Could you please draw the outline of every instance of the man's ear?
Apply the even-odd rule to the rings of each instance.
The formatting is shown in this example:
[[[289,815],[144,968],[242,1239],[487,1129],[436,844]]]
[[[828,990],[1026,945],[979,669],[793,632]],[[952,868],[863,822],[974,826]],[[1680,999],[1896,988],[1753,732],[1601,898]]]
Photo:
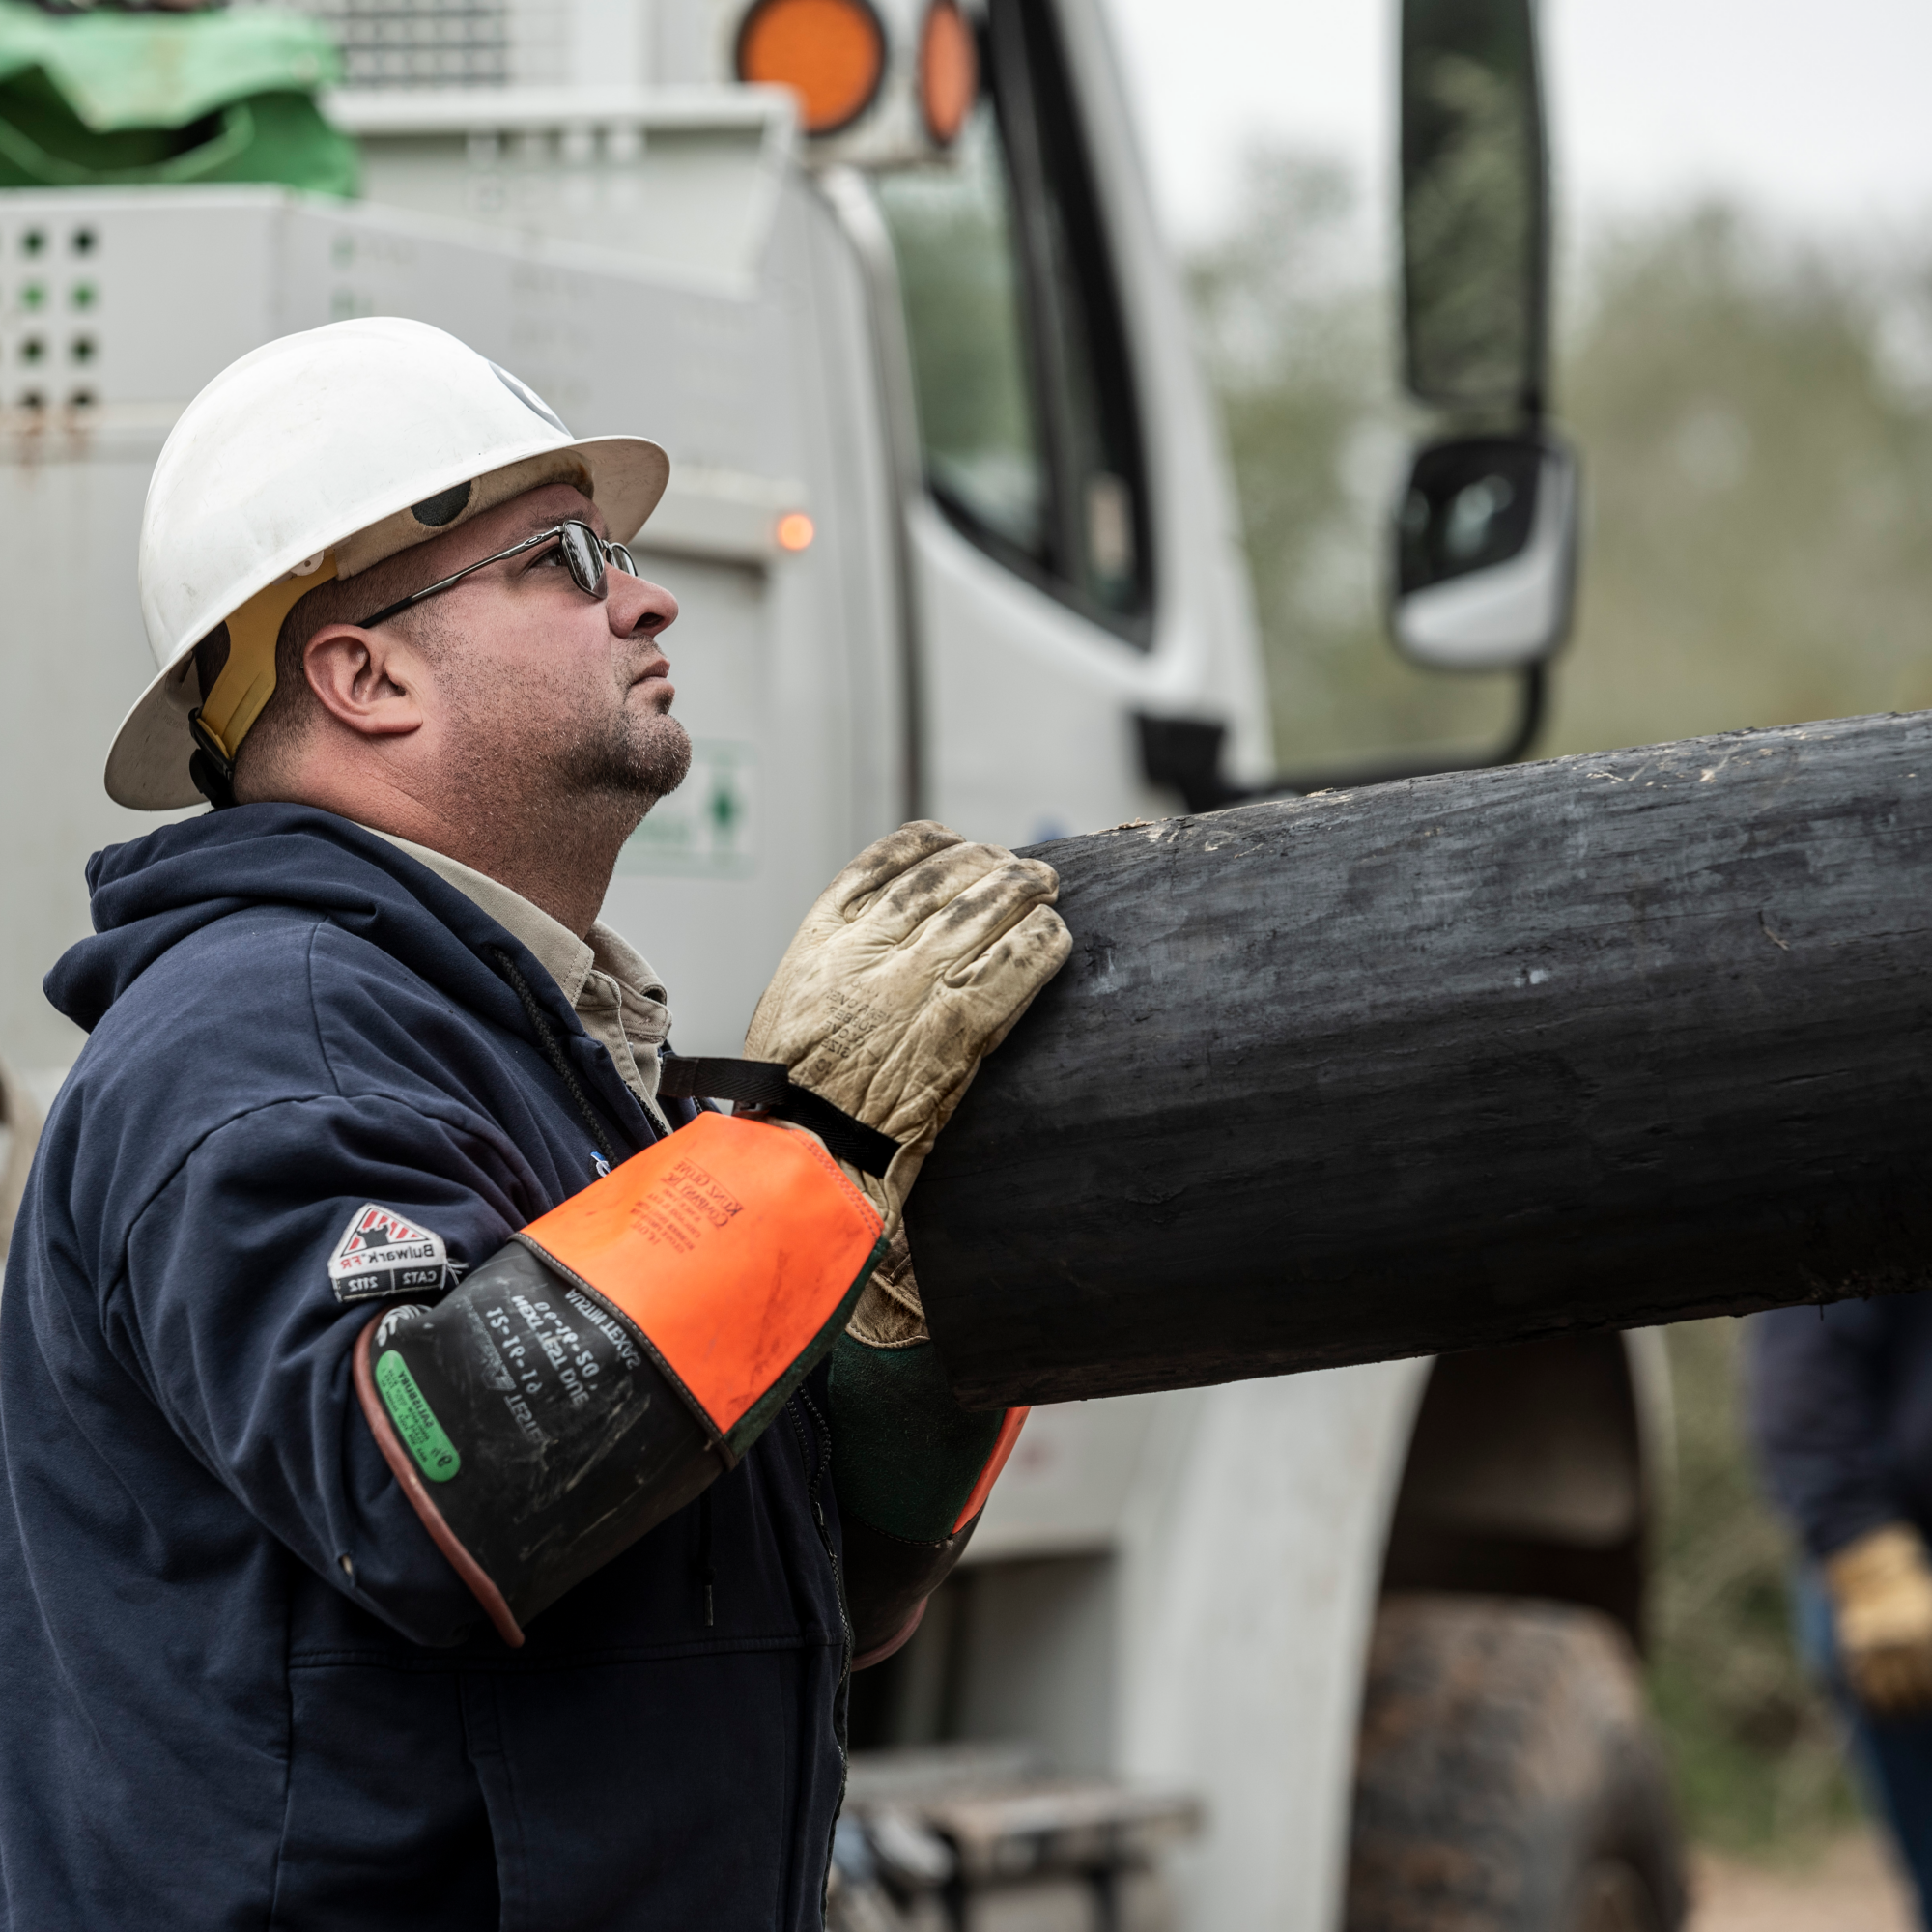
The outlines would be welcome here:
[[[336,622],[323,627],[308,640],[303,653],[303,669],[319,704],[341,724],[364,737],[406,735],[420,728],[427,720],[420,698],[425,666],[421,654],[386,629],[371,631]]]

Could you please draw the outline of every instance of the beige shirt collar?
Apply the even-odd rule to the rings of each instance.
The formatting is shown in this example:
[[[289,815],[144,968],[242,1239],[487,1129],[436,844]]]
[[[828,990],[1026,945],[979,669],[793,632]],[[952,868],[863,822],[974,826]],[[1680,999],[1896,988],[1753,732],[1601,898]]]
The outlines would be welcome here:
[[[377,833],[455,887],[528,950],[558,985],[589,1034],[610,1053],[621,1077],[662,1128],[669,1130],[658,1106],[659,1051],[669,1030],[670,1014],[664,986],[649,962],[610,927],[598,921],[584,940],[509,887],[445,855],[395,835]]]

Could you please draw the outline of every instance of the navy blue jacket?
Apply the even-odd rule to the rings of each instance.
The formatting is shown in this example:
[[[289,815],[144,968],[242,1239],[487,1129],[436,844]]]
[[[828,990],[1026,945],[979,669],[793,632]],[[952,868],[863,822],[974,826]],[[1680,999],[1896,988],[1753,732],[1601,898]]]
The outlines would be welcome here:
[[[1866,1531],[1890,1521],[1907,1520],[1932,1539],[1932,1292],[1776,1310],[1751,1319],[1747,1378],[1751,1426],[1771,1492],[1797,1526],[1811,1556],[1822,1559]]]
[[[825,1436],[810,1383],[710,1497],[715,1624],[704,1621],[701,1502],[670,1520],[531,1623],[523,1651],[501,1644],[396,1487],[353,1396],[350,1350],[375,1307],[340,1299],[327,1264],[353,1218],[373,1203],[441,1237],[453,1264],[473,1265],[595,1176],[589,1132],[486,947],[512,953],[594,1104],[637,1147],[654,1137],[645,1114],[538,963],[468,898],[380,838],[321,810],[258,805],[194,818],[98,855],[89,867],[96,930],[48,976],[48,997],[92,1035],[46,1122],[0,1301],[0,1885],[12,1932],[173,1928],[782,1932],[816,1925],[843,1770],[837,1726],[847,1651]]]

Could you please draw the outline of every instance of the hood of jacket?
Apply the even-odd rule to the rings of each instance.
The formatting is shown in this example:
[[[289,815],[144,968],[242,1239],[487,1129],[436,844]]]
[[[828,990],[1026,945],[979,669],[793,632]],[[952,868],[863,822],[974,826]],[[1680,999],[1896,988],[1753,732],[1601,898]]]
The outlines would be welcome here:
[[[45,977],[43,987],[53,1007],[89,1033],[149,967],[186,938],[214,923],[257,906],[275,905],[314,914],[373,944],[459,1005],[522,1034],[529,1031],[518,998],[492,954],[507,952],[554,1024],[565,1034],[582,1029],[554,980],[521,944],[458,890],[380,836],[337,814],[299,804],[255,804],[201,814],[96,853],[86,866],[95,933],[68,950]]]

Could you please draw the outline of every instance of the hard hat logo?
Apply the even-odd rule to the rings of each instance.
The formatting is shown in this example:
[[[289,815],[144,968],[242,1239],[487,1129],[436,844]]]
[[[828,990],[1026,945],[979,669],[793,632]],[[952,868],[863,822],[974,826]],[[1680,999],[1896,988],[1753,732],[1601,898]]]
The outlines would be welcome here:
[[[510,372],[493,361],[488,366],[513,394],[543,420],[566,437],[570,433],[560,418],[532,389]]]
[[[216,377],[183,412],[155,467],[143,518],[139,564],[141,611],[159,673],[124,720],[108,757],[105,787],[117,802],[142,810],[190,806],[201,795],[188,771],[194,753],[227,770],[274,689],[276,641],[290,610],[328,575],[348,579],[537,486],[567,481],[599,506],[611,540],[628,542],[660,500],[669,469],[662,448],[640,437],[576,438],[528,385],[446,332],[400,318],[363,318],[288,336],[252,352]],[[190,665],[197,645],[226,625],[228,658],[203,702]]]

